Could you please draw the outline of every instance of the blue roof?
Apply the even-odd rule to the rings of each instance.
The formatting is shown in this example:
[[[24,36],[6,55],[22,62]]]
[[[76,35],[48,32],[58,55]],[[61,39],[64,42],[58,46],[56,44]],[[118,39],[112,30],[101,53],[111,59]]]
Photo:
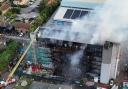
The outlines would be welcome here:
[[[86,3],[75,1],[77,2],[73,1],[75,2],[68,0],[62,0],[61,5],[61,6],[72,7],[81,8],[85,8],[94,9],[98,7],[102,7],[103,4],[101,3],[94,3],[84,2]]]

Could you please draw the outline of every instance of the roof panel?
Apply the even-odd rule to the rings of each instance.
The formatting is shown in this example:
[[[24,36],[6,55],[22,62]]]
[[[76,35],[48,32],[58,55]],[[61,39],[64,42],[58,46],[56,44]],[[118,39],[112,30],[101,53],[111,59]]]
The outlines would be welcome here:
[[[90,13],[88,12],[90,11],[82,11],[80,15],[80,18]]]
[[[63,18],[70,19],[71,16],[74,10],[72,9],[67,9],[67,10]]]
[[[75,10],[71,18],[71,19],[75,19],[78,18],[81,12],[81,10]]]

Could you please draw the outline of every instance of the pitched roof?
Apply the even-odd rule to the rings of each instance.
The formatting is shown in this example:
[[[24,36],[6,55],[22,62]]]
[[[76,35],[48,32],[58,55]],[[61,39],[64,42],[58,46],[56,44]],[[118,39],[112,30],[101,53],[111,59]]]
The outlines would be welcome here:
[[[1,7],[2,12],[3,11],[9,9],[11,7],[9,3],[8,2],[4,2]]]
[[[32,24],[26,23],[18,22],[15,24],[15,28],[18,29],[26,30],[26,31],[30,29],[31,25]]]

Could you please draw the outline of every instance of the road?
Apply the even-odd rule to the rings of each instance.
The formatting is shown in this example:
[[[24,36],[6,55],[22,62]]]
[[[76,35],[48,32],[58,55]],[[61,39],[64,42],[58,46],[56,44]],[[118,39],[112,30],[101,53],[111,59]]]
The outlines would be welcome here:
[[[33,4],[28,7],[21,10],[21,14],[28,14],[29,13],[34,9],[40,4],[41,0],[36,0]]]
[[[23,37],[13,36],[9,36],[5,35],[4,37],[10,39],[16,40],[29,41],[30,43],[30,38]]]

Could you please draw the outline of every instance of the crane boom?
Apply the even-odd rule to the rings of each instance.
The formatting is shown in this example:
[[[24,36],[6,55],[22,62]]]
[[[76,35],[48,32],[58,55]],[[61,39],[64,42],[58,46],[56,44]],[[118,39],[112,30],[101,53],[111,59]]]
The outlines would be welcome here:
[[[20,58],[19,60],[10,73],[7,78],[6,82],[8,82],[13,76],[19,65],[22,61],[25,56],[29,50],[31,46],[32,45],[36,38],[35,39],[36,36],[35,35],[39,29],[39,26],[34,32],[34,36],[31,38],[31,42],[29,44],[27,48]]]
[[[33,42],[33,40],[32,40],[27,48],[17,63],[10,73],[7,79],[8,82],[10,80],[17,69],[19,65],[20,64],[27,53]]]

